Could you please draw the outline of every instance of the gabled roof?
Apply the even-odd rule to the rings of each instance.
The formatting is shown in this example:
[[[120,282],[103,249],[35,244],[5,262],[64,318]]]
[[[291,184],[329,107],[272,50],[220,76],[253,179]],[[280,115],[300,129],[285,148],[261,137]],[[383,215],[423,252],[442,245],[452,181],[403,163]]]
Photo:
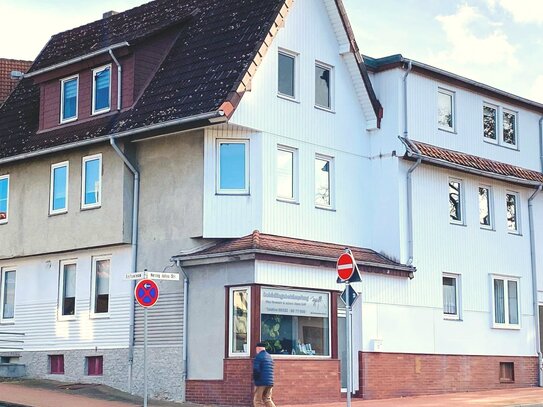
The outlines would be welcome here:
[[[9,100],[0,110],[0,163],[24,158],[67,147],[106,140],[109,136],[121,137],[137,132],[159,131],[163,134],[190,127],[187,122],[205,126],[211,120],[231,117],[274,37],[285,19],[293,0],[157,0],[127,11],[53,36],[37,58],[26,78],[21,81]],[[125,47],[129,49],[140,42],[168,29],[175,30],[177,36],[170,50],[139,99],[131,109],[88,122],[75,122],[65,126],[37,133],[39,121],[39,87],[33,83],[33,76],[100,53],[105,54],[109,48]],[[375,117],[379,117],[382,112],[371,86],[353,38],[349,37],[353,52],[360,58],[357,68],[368,90],[370,108],[375,109]],[[340,0],[336,0],[341,13],[341,21],[349,28]]]
[[[413,159],[420,159],[424,162],[438,166],[444,167],[488,177],[525,186],[538,186],[543,184],[543,174],[537,171],[532,170],[464,153],[435,146],[410,139],[404,138],[400,138],[406,147],[406,158]]]
[[[29,69],[32,63],[31,61],[17,60],[12,59],[0,58],[0,105],[7,99],[10,94],[17,84],[17,80],[11,78],[11,71],[18,71],[24,73]]]
[[[365,65],[370,72],[380,72],[397,68],[406,68],[410,63],[412,67],[412,71],[455,86],[461,87],[486,96],[517,106],[543,114],[543,104],[527,99],[479,82],[418,61],[406,58],[399,54],[392,55],[380,58],[373,58],[365,55],[363,56]]]
[[[193,260],[200,260],[251,253],[259,255],[267,255],[272,257],[297,258],[303,258],[327,263],[328,267],[335,267],[338,257],[343,253],[346,246],[294,238],[265,234],[255,230],[252,234],[239,238],[219,240],[214,246],[186,255],[175,256],[174,259],[186,262]],[[358,264],[360,271],[382,273],[393,275],[411,277],[416,268],[398,263],[370,249],[355,247],[349,247]]]

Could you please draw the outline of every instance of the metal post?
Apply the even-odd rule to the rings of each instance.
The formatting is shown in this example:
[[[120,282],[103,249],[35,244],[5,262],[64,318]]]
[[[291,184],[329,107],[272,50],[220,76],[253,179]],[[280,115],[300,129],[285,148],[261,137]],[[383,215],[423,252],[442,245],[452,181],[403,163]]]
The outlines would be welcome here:
[[[147,312],[148,312],[147,308],[144,308],[144,407],[148,407],[148,395],[147,364]]]
[[[351,339],[351,332],[350,309],[351,305],[350,292],[350,285],[349,281],[345,281],[346,295],[346,323],[347,355],[347,407],[351,407],[352,377],[352,355],[351,346],[352,348]]]

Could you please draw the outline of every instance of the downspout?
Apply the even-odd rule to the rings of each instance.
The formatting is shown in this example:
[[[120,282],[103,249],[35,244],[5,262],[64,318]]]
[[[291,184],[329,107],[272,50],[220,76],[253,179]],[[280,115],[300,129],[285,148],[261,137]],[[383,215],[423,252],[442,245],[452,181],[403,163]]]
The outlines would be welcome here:
[[[405,138],[409,138],[408,133],[408,113],[407,106],[408,102],[407,87],[407,78],[410,73],[412,69],[412,62],[413,61],[409,60],[407,69],[403,77],[403,90],[404,104],[403,102],[404,110],[404,130],[403,135]]]
[[[543,388],[543,357],[541,347],[539,316],[538,291],[537,284],[536,254],[533,209],[533,201],[543,188],[543,184],[541,184],[531,196],[528,200],[529,218],[530,246],[532,281],[533,308],[534,316],[534,321],[536,336],[536,347],[538,358],[538,386]]]
[[[134,177],[133,194],[132,231],[131,243],[132,248],[131,265],[132,272],[137,272],[137,257],[138,235],[139,200],[139,194],[140,176],[138,171],[132,164],[118,146],[115,141],[115,138],[111,137],[110,140],[111,145],[117,154],[132,173]],[[129,317],[130,321],[129,332],[129,356],[128,360],[129,364],[129,387],[131,394],[133,390],[133,369],[134,347],[135,308],[135,303],[131,296],[130,307],[130,313]],[[135,288],[136,281],[132,280],[132,293]]]
[[[177,265],[183,274],[184,277],[183,282],[183,311],[182,334],[182,354],[183,364],[182,379],[183,385],[182,402],[186,402],[186,388],[187,384],[186,382],[188,374],[187,353],[188,346],[187,343],[187,326],[188,304],[188,298],[189,280],[188,276],[181,266],[181,260],[176,260]]]
[[[120,111],[121,109],[121,93],[122,85],[121,87],[122,81],[122,69],[121,65],[113,53],[112,49],[110,47],[109,52],[109,53],[111,57],[117,66],[117,110]]]
[[[543,115],[539,120],[539,137],[540,155],[540,159],[541,171],[543,174],[543,126]]]

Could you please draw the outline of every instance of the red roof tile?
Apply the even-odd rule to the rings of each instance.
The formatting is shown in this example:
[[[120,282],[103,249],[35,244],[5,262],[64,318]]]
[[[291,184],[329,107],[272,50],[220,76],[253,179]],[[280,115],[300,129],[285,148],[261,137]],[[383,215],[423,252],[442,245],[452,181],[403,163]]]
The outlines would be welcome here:
[[[532,184],[543,183],[543,174],[537,171],[532,170],[497,161],[492,160],[464,153],[435,146],[410,139],[402,138],[402,140],[407,147],[407,156],[414,158],[431,159],[433,164],[439,165],[440,160],[445,167],[447,163],[458,165],[464,167],[466,171],[473,170],[485,172],[491,177],[494,175],[497,176],[507,177],[509,181],[521,184]]]
[[[11,92],[15,87],[18,81],[11,79],[11,71],[19,71],[24,73],[28,71],[32,63],[31,61],[16,60],[10,59],[0,58],[0,105],[5,101]]]
[[[293,238],[260,233],[259,231],[255,231],[250,235],[233,239],[224,239],[214,246],[189,255],[176,256],[176,259],[183,260],[201,259],[243,251],[267,254],[271,254],[288,257],[309,257],[317,260],[335,263],[338,257],[343,253],[346,246],[341,245]],[[398,263],[370,249],[355,247],[349,247],[355,258],[361,271],[369,271],[376,272],[378,268],[388,271],[398,271],[404,274],[414,272],[415,268]]]

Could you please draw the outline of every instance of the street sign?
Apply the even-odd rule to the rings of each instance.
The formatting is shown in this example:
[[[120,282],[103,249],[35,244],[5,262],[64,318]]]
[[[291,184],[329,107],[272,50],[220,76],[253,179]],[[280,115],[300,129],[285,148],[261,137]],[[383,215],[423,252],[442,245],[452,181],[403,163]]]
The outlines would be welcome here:
[[[339,278],[343,281],[348,281],[352,276],[356,268],[355,261],[353,257],[350,253],[344,253],[337,259],[337,271]]]
[[[159,297],[159,290],[157,284],[153,280],[145,279],[138,282],[134,291],[136,300],[142,307],[147,308],[151,307],[156,304]]]
[[[358,297],[359,295],[350,285],[345,288],[345,289],[340,296],[341,300],[347,305],[347,296],[349,296],[349,305],[352,306]]]
[[[174,273],[154,272],[147,272],[146,274],[146,278],[150,279],[159,280],[168,280],[179,281],[180,277],[179,273]]]
[[[129,273],[125,274],[125,280],[140,280],[144,278],[144,273],[142,272],[138,272],[134,273]]]

